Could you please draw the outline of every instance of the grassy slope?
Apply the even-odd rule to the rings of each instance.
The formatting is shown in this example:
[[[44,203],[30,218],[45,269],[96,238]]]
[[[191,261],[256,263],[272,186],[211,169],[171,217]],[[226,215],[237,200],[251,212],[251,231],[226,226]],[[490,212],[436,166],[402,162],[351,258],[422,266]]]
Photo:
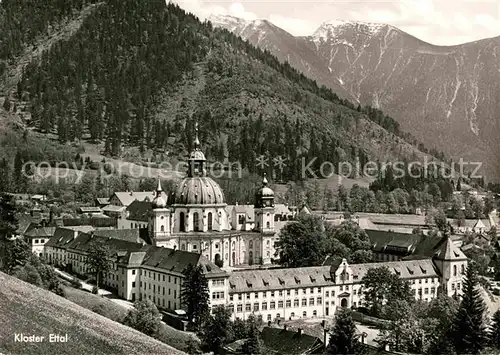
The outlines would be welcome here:
[[[94,295],[90,293],[67,286],[68,287],[64,287],[66,298],[71,301],[87,309],[95,311],[109,319],[118,322],[122,322],[127,314],[127,310],[123,307],[106,298]],[[162,323],[158,334],[156,338],[169,345],[177,349],[185,350],[190,339],[194,338],[188,333],[180,331],[174,328]]]
[[[141,354],[185,354],[130,328],[117,323],[87,310],[67,300],[52,293],[16,279],[0,272],[0,324],[0,352],[16,354],[72,354]],[[42,335],[48,337],[48,334],[69,334],[69,343],[14,343],[14,333]]]

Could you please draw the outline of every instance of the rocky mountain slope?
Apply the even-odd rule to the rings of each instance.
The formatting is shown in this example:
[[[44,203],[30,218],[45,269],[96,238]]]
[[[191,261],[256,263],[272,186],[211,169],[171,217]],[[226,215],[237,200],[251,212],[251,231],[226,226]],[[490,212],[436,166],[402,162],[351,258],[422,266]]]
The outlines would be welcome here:
[[[394,121],[379,111],[366,114],[324,87],[318,87],[313,81],[269,54],[242,41],[228,31],[216,30],[171,3],[167,4],[162,0],[139,2],[131,0],[106,0],[95,6],[93,0],[82,2],[73,0],[59,17],[50,19],[44,9],[9,8],[8,14],[18,14],[1,22],[7,37],[1,44],[14,43],[16,50],[0,52],[1,71],[8,83],[0,86],[5,89],[1,117],[20,116],[27,127],[43,133],[56,135],[62,143],[83,140],[104,142],[106,155],[118,156],[125,145],[137,147],[142,151],[153,149],[177,158],[192,149],[194,120],[200,122],[200,136],[207,154],[212,160],[239,162],[251,172],[263,173],[256,165],[256,158],[264,154],[269,160],[281,155],[289,162],[281,178],[286,181],[304,178],[300,168],[316,157],[314,169],[318,172],[322,163],[385,161],[421,159],[425,156]],[[31,39],[27,44],[17,24],[32,13],[37,25],[30,29]],[[22,54],[34,43],[45,50],[30,57]],[[50,33],[52,28],[63,28],[62,23],[74,23],[70,31]],[[58,1],[52,0],[51,4],[57,11]],[[281,37],[285,31],[278,31],[275,38]],[[312,51],[301,45],[297,50]],[[8,8],[13,3],[1,3]],[[240,26],[238,20],[232,26]]]
[[[500,153],[495,144],[500,136],[500,63],[497,58],[500,51],[500,37],[447,47],[431,45],[389,25],[342,21],[331,21],[323,23],[311,36],[295,37],[267,21],[259,20],[251,22],[240,21],[234,26],[228,27],[226,17],[219,16],[210,18],[214,25],[226,28],[261,48],[268,50],[283,61],[288,60],[291,65],[318,82],[331,88],[340,96],[355,102],[379,108],[393,117],[400,123],[403,130],[410,132],[419,140],[452,156],[457,160],[462,158],[466,161],[484,161],[492,178],[499,167],[497,163]]]

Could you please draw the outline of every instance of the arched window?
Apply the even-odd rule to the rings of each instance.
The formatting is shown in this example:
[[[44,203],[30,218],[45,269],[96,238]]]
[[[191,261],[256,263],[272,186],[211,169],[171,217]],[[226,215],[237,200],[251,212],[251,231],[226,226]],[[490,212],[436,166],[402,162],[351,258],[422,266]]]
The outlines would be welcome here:
[[[453,268],[453,276],[457,276],[457,265],[454,265]]]
[[[307,315],[307,311],[303,311],[303,317],[306,317]]]
[[[200,221],[199,220],[199,216],[198,212],[195,212],[193,215],[193,229],[194,231],[198,231],[200,230],[199,225]]]
[[[165,231],[164,225],[161,225],[160,229],[162,233],[163,232]]]
[[[208,224],[208,231],[212,231],[213,225],[213,216],[211,212],[209,212],[208,215],[207,226]]]
[[[179,216],[179,228],[180,232],[185,232],[185,216],[184,212],[181,212]]]

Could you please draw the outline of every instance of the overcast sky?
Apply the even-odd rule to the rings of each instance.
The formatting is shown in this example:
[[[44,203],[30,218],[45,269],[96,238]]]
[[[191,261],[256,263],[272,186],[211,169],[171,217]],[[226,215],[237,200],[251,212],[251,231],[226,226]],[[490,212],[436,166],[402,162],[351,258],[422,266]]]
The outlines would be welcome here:
[[[439,45],[452,45],[500,35],[500,0],[361,0],[356,1],[340,0],[321,1],[305,0],[300,1],[270,0],[241,0],[237,2],[227,1],[197,0],[173,0],[186,10],[194,13],[203,20],[212,13],[219,14],[228,14],[247,19],[267,19],[276,25],[295,35],[310,35],[325,21],[338,19],[391,24],[427,42]]]

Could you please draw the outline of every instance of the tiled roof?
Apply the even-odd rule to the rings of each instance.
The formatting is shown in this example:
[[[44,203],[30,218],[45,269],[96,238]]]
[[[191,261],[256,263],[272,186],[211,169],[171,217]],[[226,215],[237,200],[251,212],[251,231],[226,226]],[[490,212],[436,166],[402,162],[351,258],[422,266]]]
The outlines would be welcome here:
[[[118,199],[123,206],[129,206],[132,202],[136,200],[141,201],[145,201],[147,198],[150,202],[151,201],[153,200],[156,194],[156,192],[148,191],[144,192],[115,192],[114,196]],[[162,196],[167,202],[167,196],[165,192],[162,192]]]
[[[403,279],[433,277],[437,277],[439,276],[433,262],[429,257],[425,259],[415,260],[407,260],[377,263],[355,264],[350,264],[349,266],[353,272],[354,281],[359,280],[360,282],[369,269],[381,267],[383,266],[388,267],[391,272],[396,273]]]
[[[142,243],[141,234],[140,229],[111,229],[109,230],[97,230],[93,232],[94,235],[109,238],[117,239],[130,242],[138,243]]]
[[[318,267],[310,267],[287,269],[265,269],[238,271],[233,271],[229,278],[230,288],[229,292],[233,293],[240,292],[252,292],[278,289],[317,287],[334,284],[331,278],[329,266],[320,266]]]
[[[100,213],[103,211],[98,207],[80,207],[80,211],[83,213]]]
[[[127,219],[136,221],[140,221],[147,222],[149,219],[149,215],[152,210],[152,203],[147,201],[137,201],[137,200],[133,202],[125,209],[129,212],[129,217],[128,215]]]
[[[246,220],[248,222],[254,222],[255,218],[255,213],[254,206],[252,205],[234,205],[233,208],[236,214],[245,214]]]
[[[275,214],[280,215],[291,215],[292,213],[293,212],[289,209],[288,205],[282,204],[275,204]]]
[[[435,254],[435,258],[439,260],[467,260],[467,257],[465,255],[455,243],[448,237],[438,248]]]
[[[57,227],[40,227],[38,228],[34,228],[25,233],[25,237],[32,238],[50,238],[54,235],[56,228]]]
[[[180,273],[190,264],[197,265],[201,265],[207,277],[222,277],[227,275],[224,271],[208,260],[200,254],[160,247],[153,246],[148,244],[137,243],[133,241],[106,236],[107,232],[122,232],[121,230],[111,231],[96,231],[90,234],[78,232],[75,239],[75,232],[65,228],[58,228],[55,235],[46,244],[45,246],[61,248],[68,250],[72,250],[84,253],[88,252],[93,240],[101,240],[107,245],[111,253],[118,258],[118,262],[124,263],[130,266],[136,266],[143,265]],[[109,233],[109,235],[116,237],[119,233]]]
[[[104,212],[121,212],[125,210],[127,206],[106,205],[108,206],[103,207],[102,210]]]
[[[64,218],[62,221],[64,226],[79,226],[90,225],[96,228],[103,227],[117,227],[117,222],[116,218],[111,218],[103,216],[93,216],[95,217],[83,218]]]
[[[266,348],[276,351],[280,354],[294,355],[297,354],[305,354],[317,346],[323,344],[320,339],[303,333],[299,335],[298,332],[276,328],[268,327],[264,327],[261,333],[261,337]]]
[[[399,233],[389,231],[373,230],[367,229],[365,230],[369,237],[372,245],[372,250],[375,252],[383,252],[387,250],[388,253],[395,252],[399,249],[406,254],[413,253],[421,239],[421,237],[416,235]]]
[[[318,267],[308,267],[288,269],[263,269],[239,271],[234,271],[229,275],[230,293],[258,292],[270,290],[294,288],[303,288],[327,286],[331,286],[335,284],[331,274],[336,271],[340,264],[331,259],[329,263]],[[431,258],[416,260],[406,260],[380,263],[350,264],[349,266],[353,272],[353,277],[352,281],[356,283],[361,281],[363,277],[369,269],[385,266],[392,272],[398,273],[401,278],[405,279],[429,277],[438,277],[438,273]]]
[[[110,199],[108,198],[96,198],[97,203],[102,205],[106,205],[110,203]]]

